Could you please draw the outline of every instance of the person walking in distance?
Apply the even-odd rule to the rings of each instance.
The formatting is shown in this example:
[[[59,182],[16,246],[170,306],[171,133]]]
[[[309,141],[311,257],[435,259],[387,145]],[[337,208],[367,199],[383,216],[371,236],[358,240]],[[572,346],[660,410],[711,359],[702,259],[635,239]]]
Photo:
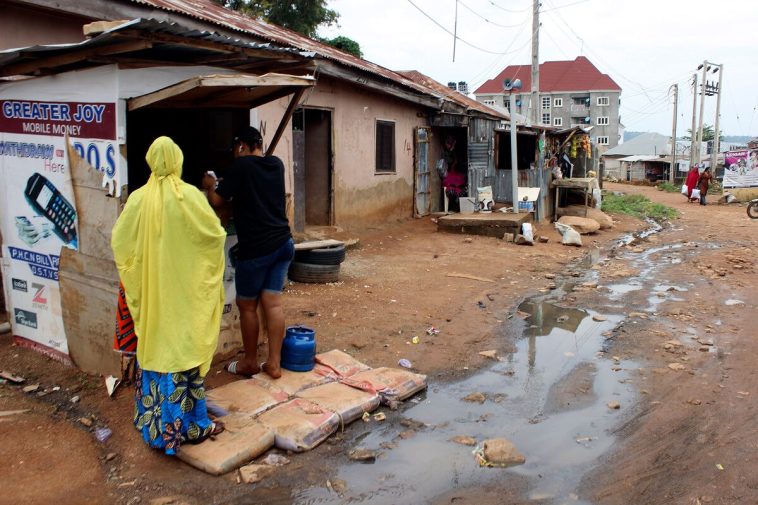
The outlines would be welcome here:
[[[246,127],[238,132],[233,141],[234,161],[218,184],[211,174],[204,175],[202,184],[213,207],[221,207],[227,202],[231,202],[238,239],[238,251],[235,277],[236,303],[240,310],[241,328],[245,354],[243,359],[229,363],[227,370],[232,374],[253,375],[262,370],[275,379],[281,376],[280,362],[285,325],[281,296],[289,266],[294,256],[294,246],[285,209],[284,163],[277,157],[264,155],[262,135],[254,127]],[[260,326],[257,311],[259,303],[265,313],[268,335],[268,355],[265,363],[258,365],[257,352]]]
[[[699,177],[697,185],[700,191],[700,205],[706,205],[706,196],[709,189],[710,183],[712,179],[712,175],[708,166]]]

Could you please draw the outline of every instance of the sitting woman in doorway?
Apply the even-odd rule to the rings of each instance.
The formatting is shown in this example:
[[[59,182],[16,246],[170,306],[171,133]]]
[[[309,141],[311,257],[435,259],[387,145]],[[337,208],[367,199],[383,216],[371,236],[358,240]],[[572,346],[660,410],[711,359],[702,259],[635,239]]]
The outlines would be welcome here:
[[[205,401],[204,378],[208,371],[217,345],[224,300],[222,278],[225,266],[224,255],[225,232],[212,208],[199,190],[181,180],[183,153],[169,137],[158,137],[145,155],[152,173],[146,185],[131,194],[113,229],[111,244],[137,339],[134,424],[147,444],[170,455],[176,454],[182,442],[196,443],[223,430],[223,424],[209,420]]]
[[[448,209],[452,211],[460,211],[459,198],[465,194],[466,188],[466,175],[459,171],[459,162],[456,147],[457,141],[453,135],[447,135],[443,145],[442,159],[444,160],[447,168],[446,172],[442,178],[442,185],[444,194],[449,201],[449,205]]]

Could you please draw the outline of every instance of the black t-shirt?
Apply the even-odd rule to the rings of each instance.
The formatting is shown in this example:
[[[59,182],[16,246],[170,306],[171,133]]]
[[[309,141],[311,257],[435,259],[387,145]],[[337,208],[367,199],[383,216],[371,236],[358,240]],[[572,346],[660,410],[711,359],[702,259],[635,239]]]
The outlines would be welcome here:
[[[291,236],[289,225],[285,209],[285,188],[283,163],[277,156],[251,156],[238,157],[227,170],[215,191],[224,199],[231,200],[239,246],[238,259],[250,259],[270,254],[284,244]]]

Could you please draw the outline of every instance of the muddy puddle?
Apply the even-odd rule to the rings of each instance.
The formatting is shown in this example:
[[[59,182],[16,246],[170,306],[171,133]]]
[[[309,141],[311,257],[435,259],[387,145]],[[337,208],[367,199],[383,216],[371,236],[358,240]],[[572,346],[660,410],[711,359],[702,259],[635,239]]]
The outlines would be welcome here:
[[[620,419],[621,411],[608,409],[607,403],[615,400],[626,406],[633,404],[633,388],[622,382],[638,367],[626,361],[618,372],[611,369],[618,365],[602,352],[606,332],[612,329],[622,318],[608,315],[605,321],[593,321],[594,312],[560,307],[554,300],[538,297],[524,302],[518,309],[531,315],[522,321],[516,315],[505,330],[521,332],[516,341],[516,352],[503,354],[488,367],[459,382],[436,384],[431,380],[428,392],[406,403],[401,412],[391,413],[386,423],[353,424],[344,435],[348,446],[380,451],[380,456],[373,465],[343,460],[332,477],[344,481],[347,490],[340,496],[321,486],[294,492],[294,502],[306,504],[338,503],[415,504],[426,503],[449,491],[506,482],[508,478],[526,478],[529,483],[526,498],[537,503],[583,503],[574,492],[581,478],[594,461],[615,442],[610,430]],[[506,437],[526,456],[526,465],[506,469],[480,468],[472,453],[473,448],[449,441],[457,435],[471,436],[480,442],[486,438]],[[487,400],[480,404],[462,400],[473,392],[483,393]],[[391,421],[405,418],[405,424]]]
[[[591,251],[577,270],[584,272],[578,278],[567,274],[554,291],[528,299],[519,306],[520,314],[505,322],[503,334],[515,343],[515,352],[502,352],[491,364],[461,381],[440,383],[431,378],[428,392],[406,403],[399,412],[388,412],[387,422],[354,423],[343,435],[347,449],[356,447],[379,451],[375,464],[352,462],[344,455],[329,463],[333,468],[328,477],[344,484],[344,491],[339,493],[321,486],[292,491],[292,502],[306,504],[358,503],[379,504],[409,504],[436,503],[436,498],[476,488],[523,489],[523,503],[589,505],[576,493],[583,477],[616,442],[612,431],[623,419],[625,409],[635,404],[637,392],[631,384],[640,364],[629,361],[618,362],[605,351],[606,337],[623,319],[628,310],[629,296],[635,296],[651,314],[663,301],[675,301],[693,286],[678,285],[661,278],[661,267],[688,261],[692,248],[710,245],[676,244],[657,246],[651,237],[663,228],[652,222],[650,229],[622,238],[610,255],[627,260],[637,273],[615,284],[600,286],[608,291],[603,317],[595,311],[560,306],[563,298],[578,284],[599,280],[597,262],[601,270],[608,258],[600,258],[598,250]],[[505,437],[527,458],[524,465],[505,469],[479,468],[470,448],[450,441],[457,435],[472,437],[480,443],[487,438]],[[480,392],[487,398],[482,404],[462,401],[473,392]],[[621,410],[610,409],[608,402],[620,402]]]

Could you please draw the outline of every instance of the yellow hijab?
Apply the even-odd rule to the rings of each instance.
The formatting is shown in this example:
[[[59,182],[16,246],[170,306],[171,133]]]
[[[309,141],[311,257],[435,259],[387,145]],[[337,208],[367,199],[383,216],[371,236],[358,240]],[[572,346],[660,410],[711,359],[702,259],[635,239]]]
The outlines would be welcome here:
[[[202,377],[207,373],[217,345],[224,300],[223,284],[225,232],[205,196],[196,188],[181,180],[183,153],[169,137],[158,137],[149,148],[146,158],[152,173],[146,185],[131,194],[113,229],[111,243],[116,264],[125,290],[127,303],[135,323],[135,331],[138,338],[137,359],[142,369],[164,373],[185,371],[199,366]]]

